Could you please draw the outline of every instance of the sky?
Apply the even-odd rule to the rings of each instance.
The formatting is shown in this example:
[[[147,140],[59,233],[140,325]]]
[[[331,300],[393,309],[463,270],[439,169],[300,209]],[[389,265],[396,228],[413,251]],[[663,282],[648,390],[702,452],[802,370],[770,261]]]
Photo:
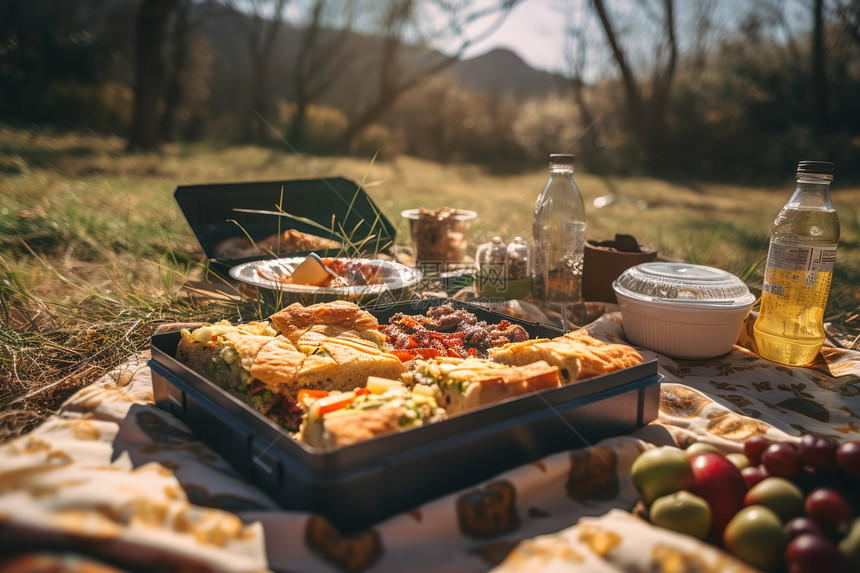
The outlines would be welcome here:
[[[496,48],[506,48],[518,54],[526,63],[535,68],[555,72],[563,72],[566,68],[564,55],[566,22],[576,16],[570,13],[570,3],[563,0],[529,0],[514,8],[500,28],[485,40],[474,45],[466,52],[465,57],[475,57]]]

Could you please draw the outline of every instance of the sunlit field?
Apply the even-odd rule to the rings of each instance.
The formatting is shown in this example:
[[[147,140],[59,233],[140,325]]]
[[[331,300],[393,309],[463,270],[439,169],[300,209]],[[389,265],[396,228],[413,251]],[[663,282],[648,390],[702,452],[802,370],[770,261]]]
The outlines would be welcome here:
[[[89,383],[131,354],[143,351],[154,327],[160,323],[254,316],[254,303],[213,301],[189,298],[182,287],[187,279],[201,280],[204,256],[172,196],[177,185],[344,176],[358,181],[398,231],[396,243],[409,247],[408,225],[399,213],[405,208],[450,206],[478,212],[471,230],[472,247],[499,234],[506,242],[518,235],[529,239],[533,206],[547,176],[544,164],[518,175],[495,175],[473,165],[445,165],[407,157],[304,157],[277,149],[178,144],[165,146],[158,154],[126,154],[122,139],[16,130],[0,127],[0,358],[0,441],[35,425],[73,390]],[[609,240],[617,233],[633,234],[641,243],[656,247],[662,256],[715,266],[739,274],[756,293],[760,287],[769,230],[774,217],[793,191],[792,173],[786,174],[785,184],[770,189],[637,178],[594,177],[583,165],[574,174],[587,203],[588,239]],[[852,336],[860,335],[860,214],[860,187],[844,187],[837,176],[831,194],[843,227],[826,319]]]

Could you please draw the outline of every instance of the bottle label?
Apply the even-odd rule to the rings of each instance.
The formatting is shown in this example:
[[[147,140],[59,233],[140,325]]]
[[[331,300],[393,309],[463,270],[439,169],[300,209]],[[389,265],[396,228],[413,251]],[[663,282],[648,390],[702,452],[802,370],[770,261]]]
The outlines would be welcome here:
[[[821,272],[832,272],[835,263],[836,253],[836,246],[818,247],[799,245],[788,245],[776,243],[771,243],[767,261],[768,268],[797,272],[795,271],[807,272],[812,271]]]
[[[786,296],[791,283],[806,289],[815,289],[818,283],[819,273],[832,273],[836,256],[836,246],[820,247],[771,243],[768,256],[763,291],[779,296]],[[782,271],[782,280],[777,279],[775,273]],[[785,272],[792,274],[785,276]]]

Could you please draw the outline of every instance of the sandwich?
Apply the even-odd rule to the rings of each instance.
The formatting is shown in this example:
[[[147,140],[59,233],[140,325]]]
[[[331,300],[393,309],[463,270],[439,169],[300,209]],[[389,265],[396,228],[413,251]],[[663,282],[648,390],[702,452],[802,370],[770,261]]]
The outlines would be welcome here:
[[[298,436],[299,441],[317,449],[327,451],[350,445],[380,436],[399,432],[447,418],[445,411],[438,406],[435,389],[420,385],[408,388],[399,381],[375,377],[370,377],[366,387],[347,392],[301,392],[300,404],[306,411]]]
[[[290,402],[290,421],[277,420],[284,425],[297,428],[296,412],[301,414],[296,405],[298,390],[305,389],[347,392],[364,386],[369,376],[397,379],[407,370],[399,358],[380,349],[379,341],[382,337],[374,327],[377,320],[354,305],[346,307],[329,302],[329,306],[306,307],[293,305],[278,315],[278,323],[266,321],[235,326],[226,321],[204,326],[193,331],[183,330],[176,358],[219,385],[244,397],[267,416],[272,417],[273,403]],[[334,324],[314,323],[316,314]],[[274,328],[276,323],[292,336],[292,340]],[[345,325],[359,327],[352,330]]]
[[[511,343],[489,350],[490,359],[496,362],[512,366],[522,366],[541,360],[558,368],[561,379],[564,384],[606,374],[642,363],[644,360],[637,350],[627,345],[607,343],[593,337],[583,328],[552,339],[534,339],[521,342]]]
[[[255,322],[243,325],[233,325],[226,321],[204,325],[192,331],[182,329],[176,355],[179,361],[223,388],[239,396],[262,413],[288,429],[298,429],[302,412],[297,404],[292,390],[295,373],[299,371],[308,357],[299,351],[283,337],[279,336],[267,321]]]
[[[330,373],[326,379],[331,385],[324,389],[345,391],[364,386],[368,377],[373,376],[397,380],[407,369],[398,357],[384,350],[385,338],[379,331],[378,321],[373,315],[350,302],[338,300],[306,306],[294,303],[271,316],[272,325],[300,351],[308,355],[329,358],[337,365],[336,371]]]
[[[470,358],[438,357],[431,360],[416,360],[412,378],[413,383],[438,388],[440,405],[451,415],[461,413],[506,399],[545,389],[559,387],[559,368],[541,360],[521,366],[508,366],[480,358]]]

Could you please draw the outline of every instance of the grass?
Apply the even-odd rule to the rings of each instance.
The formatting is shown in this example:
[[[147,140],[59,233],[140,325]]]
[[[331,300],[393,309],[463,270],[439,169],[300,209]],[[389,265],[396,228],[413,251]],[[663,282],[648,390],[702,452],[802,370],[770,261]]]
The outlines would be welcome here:
[[[204,256],[171,195],[177,185],[186,184],[345,176],[361,182],[376,204],[397,228],[397,244],[409,245],[408,224],[398,213],[406,208],[450,206],[478,211],[470,233],[474,246],[498,234],[508,241],[517,235],[529,239],[533,204],[547,177],[543,165],[520,175],[497,176],[473,165],[444,165],[409,157],[378,158],[302,157],[272,149],[208,145],[168,145],[158,154],[125,154],[124,140],[75,134],[17,130],[0,125],[0,443],[33,427],[78,388],[87,385],[133,354],[145,353],[149,337],[158,324],[222,319],[249,319],[265,316],[268,309],[252,301],[211,300],[192,296],[181,286],[205,276]],[[754,290],[759,289],[770,223],[793,189],[790,173],[786,185],[772,189],[650,179],[596,177],[583,170],[575,175],[587,203],[588,238],[602,240],[621,232],[635,235],[641,243],[656,246],[662,255],[723,268],[742,276]],[[860,335],[860,188],[843,188],[837,179],[832,196],[843,227],[826,318],[850,341]]]

